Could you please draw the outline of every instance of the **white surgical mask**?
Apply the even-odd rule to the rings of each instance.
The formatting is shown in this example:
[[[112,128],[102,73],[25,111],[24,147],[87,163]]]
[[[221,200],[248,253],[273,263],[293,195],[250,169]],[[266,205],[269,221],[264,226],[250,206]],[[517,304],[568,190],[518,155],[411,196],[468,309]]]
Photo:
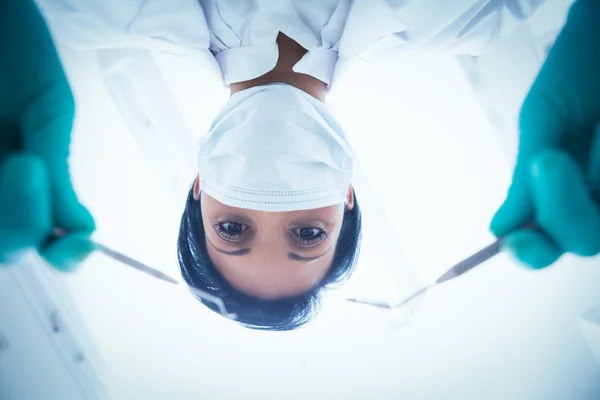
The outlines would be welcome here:
[[[353,173],[354,154],[341,128],[328,112],[321,102],[299,89],[286,84],[270,84],[244,90],[233,95],[214,121],[208,133],[199,139],[198,168],[202,191],[224,204],[235,207],[263,211],[287,211],[311,209],[344,203]]]

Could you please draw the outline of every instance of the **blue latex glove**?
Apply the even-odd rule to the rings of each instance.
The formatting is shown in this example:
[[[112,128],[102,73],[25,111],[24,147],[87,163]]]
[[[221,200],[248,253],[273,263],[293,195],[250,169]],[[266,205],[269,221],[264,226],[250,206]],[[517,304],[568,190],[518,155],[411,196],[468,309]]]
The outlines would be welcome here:
[[[35,248],[54,266],[63,270],[70,270],[94,249],[90,236],[95,227],[92,216],[78,201],[71,184],[68,166],[70,136],[74,114],[74,101],[71,91],[44,21],[31,0],[1,0],[0,5],[0,238],[0,263],[14,262],[14,255],[27,248]],[[68,231],[65,236],[46,245],[46,240],[56,225]]]
[[[571,8],[568,19],[540,72],[523,105],[520,116],[520,147],[512,183],[506,200],[493,219],[490,230],[497,236],[506,236],[504,247],[523,263],[534,268],[542,268],[555,262],[563,253],[568,252],[583,256],[591,256],[600,253],[600,206],[598,202],[600,191],[600,128],[596,126],[600,120],[600,0],[577,0]],[[532,219],[541,227],[541,232],[518,229]]]

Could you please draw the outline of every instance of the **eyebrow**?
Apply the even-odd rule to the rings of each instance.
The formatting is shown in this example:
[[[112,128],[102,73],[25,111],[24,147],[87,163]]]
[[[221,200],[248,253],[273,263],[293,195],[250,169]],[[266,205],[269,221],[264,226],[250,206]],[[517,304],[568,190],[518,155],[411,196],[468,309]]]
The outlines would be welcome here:
[[[219,252],[223,253],[224,254],[235,256],[243,256],[249,253],[250,253],[251,249],[250,248],[246,248],[233,251],[227,251],[220,249],[217,247],[213,245],[213,248]]]
[[[292,252],[288,253],[287,255],[289,259],[297,261],[313,261],[318,259],[324,256],[329,253],[333,246],[326,251],[322,254],[314,257],[303,257],[296,253]],[[251,248],[245,248],[233,251],[226,251],[218,248],[211,242],[207,240],[215,250],[224,254],[235,256],[243,256],[251,252]]]
[[[312,257],[304,257],[299,255],[299,254],[292,252],[288,253],[288,258],[292,260],[299,261],[313,261],[318,259],[326,255],[329,251],[329,250],[324,253],[318,256]]]

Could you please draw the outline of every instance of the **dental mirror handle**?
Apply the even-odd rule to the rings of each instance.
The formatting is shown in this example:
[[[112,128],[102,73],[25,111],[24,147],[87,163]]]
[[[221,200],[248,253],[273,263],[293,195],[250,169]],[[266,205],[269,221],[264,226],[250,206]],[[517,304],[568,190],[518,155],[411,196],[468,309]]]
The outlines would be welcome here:
[[[451,268],[436,280],[435,284],[442,283],[460,276],[483,263],[501,252],[503,238],[500,238],[480,251],[463,260]],[[539,226],[532,220],[522,227],[521,229],[527,229],[536,231],[540,231]]]

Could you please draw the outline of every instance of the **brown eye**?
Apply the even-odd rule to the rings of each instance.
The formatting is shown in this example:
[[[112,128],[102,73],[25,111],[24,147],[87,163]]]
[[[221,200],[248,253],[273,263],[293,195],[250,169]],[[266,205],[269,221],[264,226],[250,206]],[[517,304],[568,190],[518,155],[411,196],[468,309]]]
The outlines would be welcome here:
[[[230,241],[241,241],[248,230],[250,228],[249,225],[235,222],[228,221],[226,222],[220,222],[214,225],[214,228],[217,234],[224,239]]]
[[[291,230],[295,240],[302,246],[315,246],[324,241],[327,236],[327,232],[322,229],[314,227],[303,227]]]

